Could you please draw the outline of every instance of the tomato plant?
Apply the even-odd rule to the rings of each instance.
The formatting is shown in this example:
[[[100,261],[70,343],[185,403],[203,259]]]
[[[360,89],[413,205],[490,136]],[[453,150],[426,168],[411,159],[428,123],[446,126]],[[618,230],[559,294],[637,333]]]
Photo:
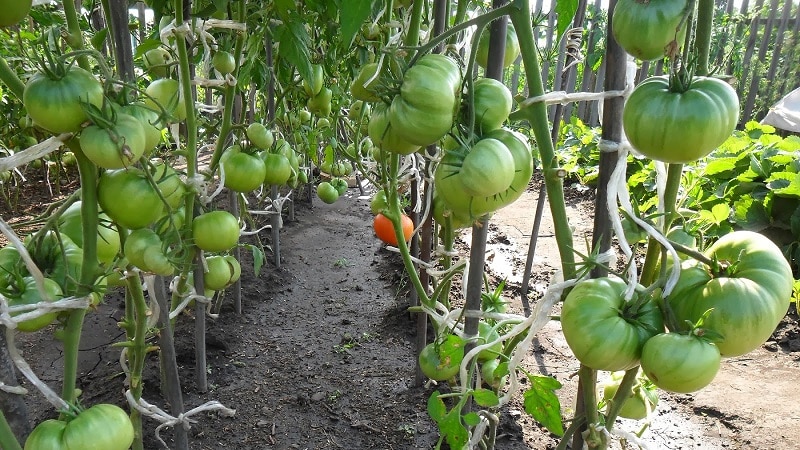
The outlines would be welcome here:
[[[124,253],[129,262],[143,271],[162,276],[169,276],[174,273],[175,268],[164,252],[163,244],[161,238],[152,230],[148,228],[135,229],[127,236],[124,246]]]
[[[449,335],[441,341],[443,342],[434,342],[426,345],[420,353],[418,359],[420,368],[423,374],[432,380],[442,381],[451,379],[457,375],[464,355],[464,342],[460,337],[453,335]]]
[[[49,278],[43,278],[43,289],[46,297],[42,299],[42,295],[39,291],[35,279],[31,276],[27,276],[18,280],[16,284],[9,286],[8,292],[3,293],[7,296],[10,307],[16,306],[31,305],[44,301],[53,302],[63,297],[63,292],[61,287],[58,282]],[[58,312],[52,312],[42,315],[36,318],[30,319],[17,323],[17,330],[24,332],[32,332],[37,331],[45,327],[51,323],[56,319]],[[11,314],[14,316],[19,314]]]
[[[739,114],[739,101],[735,90],[727,83],[719,79],[710,77],[694,77],[686,90],[682,92],[671,91],[669,78],[665,76],[652,77],[637,85],[625,104],[623,112],[623,127],[632,146],[646,157],[668,163],[688,163],[704,157],[725,141],[732,133],[737,123]]]
[[[503,83],[492,78],[482,78],[474,82],[474,102],[473,104],[476,128],[479,132],[484,133],[500,128],[510,114],[512,107],[512,96],[510,91]]]
[[[389,245],[398,246],[398,241],[391,220],[382,214],[379,214],[374,217],[373,224],[373,229],[377,237],[385,243]],[[414,229],[413,221],[407,215],[403,214],[401,216],[401,223],[402,229],[406,242],[410,239]]]
[[[659,400],[655,385],[639,371],[636,381],[632,387],[628,396],[623,399],[623,403],[618,412],[619,417],[636,420],[644,419],[655,410]],[[609,380],[601,384],[601,397],[607,408],[619,389],[620,384],[625,372],[612,372]]]
[[[114,225],[110,223],[110,218],[104,213],[98,214],[98,234],[96,243],[97,247],[96,251],[99,262],[107,265],[112,263],[116,257],[120,249],[120,240],[118,231]],[[58,220],[58,228],[59,232],[67,236],[77,245],[82,248],[83,246],[83,238],[82,233],[83,227],[83,223],[81,215],[81,201],[76,201],[62,213]]]
[[[653,337],[646,342],[642,350],[641,363],[642,370],[655,385],[667,391],[679,393],[689,393],[698,391],[712,382],[720,367],[720,352],[715,344],[692,334],[672,333],[663,333]]]
[[[764,235],[749,231],[735,231],[721,237],[704,252],[706,256],[720,264],[719,270],[714,270],[694,260],[684,262],[679,281],[667,300],[681,330],[687,321],[695,323],[711,308],[711,312],[702,326],[722,335],[722,339],[716,343],[723,357],[738,356],[749,352],[763,344],[773,332],[789,308],[793,286],[793,275],[788,262],[778,247]]]
[[[89,72],[78,67],[70,67],[62,76],[39,73],[34,74],[28,81],[23,92],[23,102],[28,114],[36,125],[55,134],[79,131],[82,124],[89,119],[81,103],[88,103],[99,108],[103,102],[103,88],[100,82]]]
[[[687,0],[620,0],[614,9],[611,22],[613,36],[624,50],[636,58],[643,60],[653,60],[662,58],[666,55],[675,54],[679,51],[685,38],[687,18],[690,12],[688,6],[692,3]]]
[[[638,365],[644,343],[653,336],[664,331],[663,320],[660,309],[652,298],[644,295],[629,301],[625,301],[624,294],[627,286],[621,279],[607,277],[580,281],[570,292],[564,300],[561,315],[561,323],[565,339],[575,355],[584,365],[597,370],[617,371],[630,369]]]
[[[155,188],[151,185],[143,171],[133,166],[126,169],[107,170],[101,174],[98,184],[98,202],[103,211],[117,224],[128,229],[134,229],[146,227],[152,224],[162,215],[163,205],[158,193]],[[127,201],[130,199],[136,199],[136,201]]]
[[[444,136],[453,127],[453,117],[458,105],[458,94],[461,88],[461,71],[457,63],[450,57],[439,54],[428,54],[423,56],[405,72],[399,94],[394,97],[388,112],[389,123],[398,137],[411,144],[422,146],[433,144]]]
[[[239,224],[237,218],[229,212],[221,210],[217,210],[204,213],[195,217],[192,225],[192,229],[195,245],[202,250],[209,252],[221,252],[229,250],[235,246],[238,242],[240,233]]]
[[[86,156],[99,167],[107,169],[118,169],[130,166],[138,161],[143,155],[145,151],[146,137],[144,128],[140,120],[127,114],[117,113],[113,124],[104,125],[93,124],[83,129],[80,135],[80,145]]]
[[[28,437],[25,443],[24,450],[61,449],[65,450],[74,449],[127,450],[133,442],[134,436],[134,429],[129,416],[124,410],[113,404],[97,404],[82,411],[73,419],[69,421],[63,421],[52,419],[47,420],[37,425]]]

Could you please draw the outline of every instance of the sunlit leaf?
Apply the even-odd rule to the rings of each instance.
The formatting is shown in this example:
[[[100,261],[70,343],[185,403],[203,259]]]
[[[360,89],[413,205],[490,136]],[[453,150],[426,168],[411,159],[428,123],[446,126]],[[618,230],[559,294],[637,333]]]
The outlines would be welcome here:
[[[373,0],[349,0],[340,10],[341,37],[343,44],[349,46],[365,21],[370,16]]]
[[[526,412],[548,429],[552,433],[561,436],[564,432],[561,414],[560,401],[554,391],[562,387],[560,382],[553,378],[540,375],[529,375],[529,379],[531,383],[530,389],[524,392],[524,407]]]

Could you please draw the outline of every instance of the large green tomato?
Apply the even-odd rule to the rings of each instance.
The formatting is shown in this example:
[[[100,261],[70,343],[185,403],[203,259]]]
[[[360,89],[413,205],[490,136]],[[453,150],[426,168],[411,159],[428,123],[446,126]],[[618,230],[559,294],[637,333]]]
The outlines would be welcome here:
[[[80,146],[87,157],[99,167],[107,169],[120,169],[136,163],[143,155],[145,151],[146,137],[144,128],[140,120],[132,116],[122,113],[117,113],[114,125],[107,129],[95,124],[88,126],[80,134]]]
[[[145,272],[153,273],[162,276],[171,276],[174,272],[175,268],[169,260],[164,252],[162,240],[155,232],[149,228],[141,228],[132,231],[125,240],[124,249],[124,254],[130,263]]]
[[[317,187],[317,197],[322,201],[327,204],[333,204],[338,200],[339,196],[339,191],[330,183],[326,181],[320,183]]]
[[[134,429],[129,416],[124,410],[113,404],[97,404],[83,411],[75,418],[68,422],[51,419],[43,422],[36,426],[27,439],[24,446],[24,450],[127,450],[132,444],[134,437]]]
[[[641,362],[641,368],[651,381],[660,388],[667,391],[679,393],[691,393],[699,390],[711,383],[719,370],[720,364],[720,352],[715,344],[693,335],[677,333],[662,333],[650,339],[646,342],[642,351]]]
[[[613,36],[623,49],[636,58],[643,60],[649,60],[662,59],[665,55],[677,52],[682,45],[685,37],[689,0],[619,0],[614,10],[611,23]]]
[[[128,229],[135,229],[149,226],[162,216],[163,204],[155,188],[151,185],[143,172],[139,168],[131,167],[129,168],[106,171],[101,174],[98,185],[98,202],[102,210],[117,224]]]
[[[667,299],[680,327],[687,321],[694,323],[708,310],[714,308],[702,326],[722,335],[723,340],[716,343],[723,357],[738,356],[749,352],[760,346],[768,339],[787,312],[792,295],[793,277],[791,268],[781,251],[772,241],[760,234],[748,231],[735,231],[722,237],[705,251],[705,255],[727,267],[716,273],[696,261],[684,261],[679,281]]]
[[[319,117],[326,117],[330,115],[332,106],[332,91],[330,88],[324,87],[315,96],[308,99],[307,104],[308,110],[313,114]]]
[[[380,76],[374,77],[379,67],[378,63],[368,63],[361,67],[355,79],[352,83],[350,88],[352,96],[357,100],[367,102],[377,102],[381,100],[376,91],[380,81]],[[350,118],[358,118],[357,112]],[[352,113],[355,108],[351,108]]]
[[[389,117],[389,108],[384,104],[380,103],[374,109],[370,117],[368,125],[368,133],[370,138],[376,147],[388,152],[406,155],[413,153],[420,149],[420,145],[414,144],[406,140],[398,134],[395,128],[390,124]]]
[[[280,186],[285,184],[292,177],[293,171],[291,161],[283,154],[266,152],[262,154],[262,158],[265,165],[265,173],[261,180],[263,184]]]
[[[230,256],[215,255],[206,258],[206,263],[208,270],[204,275],[205,288],[217,291],[224,289],[229,286],[237,280],[241,271],[240,265],[236,259]]]
[[[119,234],[115,226],[110,222],[110,218],[105,213],[100,213],[98,216],[96,250],[98,261],[104,264],[110,264],[116,257],[120,249],[120,241]],[[59,232],[67,236],[79,247],[83,248],[83,234],[82,236],[83,223],[81,215],[81,201],[77,201],[65,210],[58,220],[58,228]]]
[[[395,96],[389,109],[389,121],[394,132],[405,141],[420,146],[426,146],[437,142],[452,128],[454,114],[458,106],[458,94],[461,88],[461,71],[457,63],[450,57],[439,54],[426,54],[405,72],[399,94]]]
[[[224,185],[230,189],[237,192],[249,192],[255,190],[263,184],[266,174],[266,166],[264,161],[258,156],[239,151],[239,146],[226,149],[222,156],[220,161],[225,175]]]
[[[138,119],[142,125],[145,136],[145,148],[144,155],[147,156],[162,142],[162,135],[163,125],[159,119],[159,114],[146,106],[142,103],[132,103],[119,108],[122,112]]]
[[[78,67],[71,67],[62,78],[54,79],[43,73],[37,73],[30,78],[25,87],[23,94],[23,102],[28,114],[36,125],[55,134],[79,131],[82,124],[88,120],[82,103],[88,103],[100,108],[103,102],[103,88],[100,82],[89,72]]]
[[[237,245],[240,233],[239,224],[237,218],[229,212],[221,210],[217,210],[204,213],[194,218],[192,228],[195,245],[202,250],[209,252],[221,252],[229,250]]]
[[[508,23],[507,26],[505,47],[503,63],[503,67],[508,67],[516,60],[520,53],[520,48],[517,35],[515,29],[511,23]],[[476,56],[476,61],[484,70],[487,66],[488,58],[490,33],[488,27],[481,35],[478,46]]]
[[[625,370],[638,366],[643,345],[649,339],[664,330],[663,318],[655,301],[649,297],[640,297],[627,301],[623,298],[627,286],[621,279],[606,277],[582,281],[575,285],[564,301],[561,314],[561,323],[565,338],[570,348],[581,363],[593,369],[613,371]]]
[[[150,83],[145,90],[146,96],[143,103],[149,108],[161,114],[160,105],[170,116],[167,120],[172,122],[185,120],[187,114],[185,103],[180,93],[180,85],[177,79],[166,78],[160,78]]]
[[[52,279],[48,278],[43,278],[43,286],[46,297],[42,299],[42,296],[33,277],[28,276],[21,279],[18,287],[8,294],[9,306],[13,306],[32,305],[43,301],[52,302],[63,298],[63,292],[59,283]],[[24,332],[32,332],[37,331],[52,323],[56,318],[59,313],[54,311],[40,316],[36,318],[27,320],[17,323],[17,330]]]
[[[646,157],[667,163],[688,163],[704,157],[730,137],[737,123],[739,114],[739,101],[735,90],[728,84],[720,79],[708,77],[695,77],[686,92],[674,92],[670,90],[668,76],[650,77],[636,87],[629,97],[623,109],[623,124],[624,130],[632,146]]]
[[[509,89],[502,83],[492,78],[481,78],[474,83],[474,107],[475,127],[481,133],[486,133],[501,127],[508,117],[512,108],[512,95]]]
[[[14,25],[22,21],[28,14],[32,5],[32,0],[7,0],[0,11],[0,27],[6,27]]]
[[[436,342],[426,345],[420,353],[418,358],[418,362],[421,370],[424,375],[432,380],[438,381],[442,381],[451,379],[457,375],[459,371],[461,362],[464,356],[464,341],[460,337],[453,335],[449,335],[441,342]]]
[[[461,169],[460,176],[464,190],[469,194],[475,196],[491,196],[506,190],[511,184],[515,171],[514,157],[506,146],[496,139],[486,138],[475,143],[464,158]]]

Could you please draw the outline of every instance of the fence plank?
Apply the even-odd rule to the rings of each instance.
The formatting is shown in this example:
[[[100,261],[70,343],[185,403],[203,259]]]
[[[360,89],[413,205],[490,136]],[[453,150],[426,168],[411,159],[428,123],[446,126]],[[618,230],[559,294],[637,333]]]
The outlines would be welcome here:
[[[796,16],[791,36],[791,46],[788,53],[784,58],[784,69],[781,77],[782,81],[780,90],[779,90],[781,97],[785,95],[789,92],[800,86],[800,65],[795,64],[796,55],[796,51],[800,43],[797,42],[800,35],[800,5],[796,10]],[[794,80],[789,85],[789,80]]]

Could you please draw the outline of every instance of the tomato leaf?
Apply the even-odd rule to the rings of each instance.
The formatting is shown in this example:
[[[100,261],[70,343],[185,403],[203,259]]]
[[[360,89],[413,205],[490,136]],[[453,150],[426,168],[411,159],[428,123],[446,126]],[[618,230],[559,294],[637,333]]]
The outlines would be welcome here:
[[[340,8],[340,15],[341,35],[342,43],[346,46],[350,46],[355,36],[359,31],[361,26],[371,13],[372,5],[372,0],[352,0],[347,2],[346,7]]]
[[[524,398],[524,407],[527,413],[553,433],[560,436],[564,433],[559,400],[554,390],[561,388],[562,384],[554,378],[535,374],[528,376],[532,386],[523,394]]]
[[[434,391],[429,398],[427,404],[428,413],[431,418],[437,423],[444,419],[447,414],[446,407],[443,401],[440,397],[439,391]]]
[[[478,389],[473,392],[473,397],[475,401],[479,406],[484,407],[491,407],[496,406],[500,403],[497,394],[491,390],[487,389]]]
[[[244,246],[249,248],[253,256],[254,272],[255,275],[258,276],[263,265],[265,260],[265,256],[263,251],[258,247],[254,245],[250,244],[244,244]]]
[[[557,34],[559,41],[567,29],[571,26],[572,21],[577,11],[578,5],[578,0],[557,0],[555,7],[555,11],[557,15]]]
[[[469,426],[473,426],[471,427],[477,426],[480,422],[480,416],[475,412],[471,412],[469,413],[468,413],[463,416],[463,421]]]
[[[462,423],[460,411],[462,409],[457,407],[452,410],[439,424],[440,433],[445,437],[447,443],[451,449],[463,449],[466,447],[469,437],[469,433]]]
[[[284,58],[289,62],[295,66],[303,79],[313,79],[313,73],[310,58],[310,52],[308,46],[310,39],[303,22],[299,20],[294,20],[289,22],[285,21],[276,28],[276,40],[280,43],[278,53],[280,57]]]

